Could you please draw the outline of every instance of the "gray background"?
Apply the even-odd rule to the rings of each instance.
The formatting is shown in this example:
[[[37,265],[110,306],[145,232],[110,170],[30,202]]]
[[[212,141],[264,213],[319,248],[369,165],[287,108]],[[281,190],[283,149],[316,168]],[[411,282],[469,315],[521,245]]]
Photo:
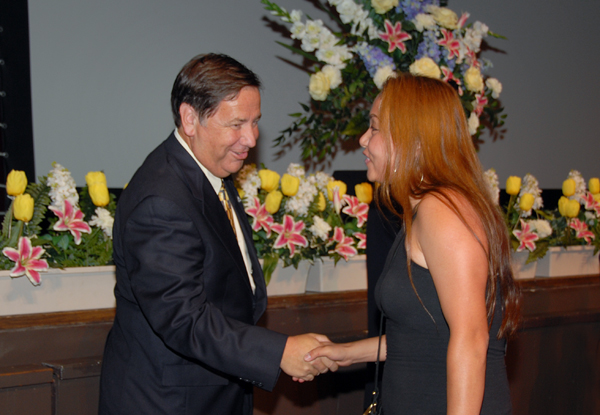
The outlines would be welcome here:
[[[308,75],[284,60],[300,63],[301,59],[275,43],[276,39],[290,44],[289,37],[273,30],[269,22],[280,22],[265,11],[258,0],[29,0],[35,166],[38,175],[45,175],[55,160],[71,170],[78,185],[83,185],[85,173],[92,170],[105,170],[109,187],[122,187],[151,150],[169,134],[173,127],[169,104],[170,89],[177,72],[193,55],[211,51],[229,54],[244,63],[260,75],[264,83],[260,141],[251,159],[281,173],[290,162],[299,162],[299,149],[294,149],[277,158],[271,142],[291,121],[287,114],[299,111],[298,102],[308,102]],[[600,43],[597,39],[597,23],[600,16],[600,2],[596,0],[449,0],[449,7],[459,14],[463,11],[471,12],[470,22],[481,20],[493,31],[505,35],[509,40],[489,39],[489,44],[501,51],[484,53],[495,65],[489,73],[503,83],[502,101],[508,115],[504,140],[493,142],[488,138],[479,151],[484,168],[494,167],[500,176],[501,186],[509,175],[535,174],[543,188],[559,188],[571,168],[580,170],[586,179],[600,175],[597,161],[600,100],[600,84],[597,71],[600,66]],[[340,169],[364,169],[364,156],[358,151],[338,154],[333,163],[325,168],[329,172]],[[281,0],[277,3],[288,9],[301,9],[315,18],[324,16],[307,0]]]

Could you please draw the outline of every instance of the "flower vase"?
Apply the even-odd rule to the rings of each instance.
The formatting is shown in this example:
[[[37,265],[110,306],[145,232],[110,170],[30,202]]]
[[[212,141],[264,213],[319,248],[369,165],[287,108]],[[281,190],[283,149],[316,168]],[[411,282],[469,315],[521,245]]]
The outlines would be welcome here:
[[[61,269],[50,269],[46,272],[41,272],[41,284],[37,286],[32,285],[28,278],[24,276],[13,278],[9,276],[10,271],[0,271],[0,316],[82,310],[112,308],[116,306],[114,294],[115,280],[115,266],[97,266],[95,267],[77,267]]]
[[[358,290],[367,289],[367,280],[366,255],[358,255],[345,262],[342,258],[336,265],[333,259],[326,257],[322,257],[314,262],[309,271],[306,291],[323,292]]]
[[[536,276],[543,277],[557,277],[586,275],[598,275],[600,272],[599,253],[594,254],[594,246],[569,246],[567,247],[550,247],[546,255],[538,261]]]
[[[514,279],[532,279],[536,276],[536,272],[537,266],[538,261],[534,261],[526,264],[526,262],[529,256],[529,251],[523,251],[521,252],[513,252],[511,260],[512,267]]]
[[[310,261],[301,261],[299,264],[297,269],[293,266],[283,267],[283,262],[279,260],[277,267],[273,272],[267,288],[267,296],[287,295],[300,294],[305,293],[306,289],[307,279],[310,265]],[[262,260],[260,260],[261,265],[262,267]]]

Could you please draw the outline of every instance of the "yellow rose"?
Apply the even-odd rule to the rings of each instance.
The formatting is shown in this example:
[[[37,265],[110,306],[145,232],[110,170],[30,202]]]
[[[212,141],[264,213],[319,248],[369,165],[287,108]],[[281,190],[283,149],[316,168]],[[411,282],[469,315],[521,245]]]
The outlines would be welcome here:
[[[600,179],[598,178],[590,178],[588,185],[588,186],[590,193],[595,194],[596,194],[600,193]]]
[[[441,78],[441,71],[438,65],[431,58],[427,57],[422,58],[417,60],[409,66],[409,70],[411,74],[416,75],[424,76],[437,79]]]
[[[322,192],[319,192],[318,196],[317,209],[322,212],[323,211],[326,209],[326,201],[325,197]]]
[[[528,211],[532,209],[535,199],[533,195],[529,193],[526,193],[522,195],[520,199],[519,206],[522,211]]]
[[[16,170],[12,170],[7,176],[6,189],[8,195],[13,196],[17,196],[23,194],[26,188],[27,184],[27,178],[25,172]]]
[[[13,214],[16,220],[20,220],[24,222],[28,222],[32,219],[34,210],[34,201],[32,197],[28,194],[23,194],[16,196],[13,206]]]
[[[261,188],[267,192],[271,192],[277,189],[279,184],[280,175],[272,170],[266,169],[261,169],[258,173],[259,177],[261,181]]]
[[[295,196],[299,189],[300,180],[298,177],[292,176],[286,173],[282,176],[281,183],[281,187],[282,191],[285,196]]]
[[[373,189],[371,184],[366,182],[358,184],[355,187],[355,191],[356,195],[360,202],[368,204],[372,202],[373,196]]]
[[[101,183],[96,183],[88,186],[88,192],[92,201],[95,206],[102,207],[106,206],[110,202],[110,198],[107,186]]]
[[[568,179],[563,182],[562,187],[562,191],[564,195],[568,197],[574,195],[575,193],[576,187],[576,183],[574,179]]]
[[[519,192],[521,187],[521,178],[516,176],[511,176],[507,179],[506,186],[506,192],[510,195],[518,195]]]
[[[333,191],[335,187],[338,187],[339,195],[340,199],[346,194],[347,190],[347,186],[344,182],[337,180],[332,180],[327,183],[327,187],[328,195],[329,200],[333,201]]]
[[[393,8],[398,6],[399,2],[398,0],[371,0],[371,4],[376,13],[380,14],[384,14],[386,13]]]
[[[279,210],[283,195],[280,191],[276,190],[269,192],[265,200],[266,209],[270,214],[274,214],[275,213]]]
[[[315,101],[322,101],[326,100],[330,90],[330,83],[329,79],[326,74],[321,71],[311,75],[309,83],[309,93]]]
[[[91,186],[95,184],[103,184],[104,186],[108,186],[107,185],[106,177],[104,173],[100,171],[96,171],[98,172],[88,172],[85,177],[86,182],[88,186]]]
[[[580,208],[579,202],[575,200],[571,200],[564,196],[562,196],[559,200],[558,204],[559,212],[561,215],[569,218],[573,218],[578,216]]]
[[[464,77],[465,85],[467,89],[473,92],[481,92],[484,88],[484,84],[483,79],[481,73],[479,69],[475,67],[470,67],[465,73]]]
[[[455,12],[449,9],[444,7],[430,6],[428,9],[430,13],[438,24],[448,29],[456,29],[458,22],[458,17]]]

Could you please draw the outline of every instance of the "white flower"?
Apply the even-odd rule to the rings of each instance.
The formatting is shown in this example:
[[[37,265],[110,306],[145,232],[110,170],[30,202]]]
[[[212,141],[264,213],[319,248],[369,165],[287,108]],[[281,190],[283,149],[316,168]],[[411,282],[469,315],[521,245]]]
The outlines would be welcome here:
[[[432,15],[435,20],[439,25],[448,29],[457,29],[458,17],[455,12],[447,8],[433,5],[429,5],[426,10]]]
[[[572,179],[576,182],[576,187],[575,194],[568,199],[580,201],[578,203],[585,203],[584,199],[583,199],[587,191],[587,186],[585,181],[580,172],[576,170],[571,170],[569,173],[568,178]]]
[[[346,66],[344,62],[352,58],[352,55],[346,46],[332,46],[334,47],[320,49],[316,52],[315,56],[321,61],[341,69]]]
[[[398,76],[391,65],[386,65],[386,66],[378,68],[373,79],[376,86],[381,90],[386,80],[391,77],[395,77]]]
[[[323,49],[334,47],[338,41],[338,40],[332,32],[325,28],[320,32],[319,36],[320,48]]]
[[[410,74],[429,77],[437,79],[441,78],[441,71],[438,65],[429,57],[423,57],[413,62],[409,67]]]
[[[318,35],[310,35],[306,33],[302,40],[301,49],[305,51],[306,52],[313,52],[319,48],[320,44],[320,39]]]
[[[330,91],[330,84],[329,80],[325,74],[321,71],[310,76],[309,87],[309,92],[312,98],[316,101],[325,101]]]
[[[49,173],[47,177],[47,184],[50,188],[49,195],[52,201],[51,206],[62,209],[64,205],[64,200],[68,200],[73,207],[78,207],[79,197],[76,188],[76,184],[69,171],[58,163],[54,162],[52,164],[53,168]]]
[[[336,8],[340,16],[341,21],[345,24],[351,23],[353,20],[355,15],[358,11],[359,7],[353,0],[344,0],[336,6]]]
[[[497,99],[502,91],[502,84],[495,78],[488,78],[485,83],[488,88],[492,91],[492,97]]]
[[[92,215],[91,219],[89,222],[90,225],[99,227],[108,238],[112,239],[112,231],[113,227],[114,219],[108,210],[104,208],[97,207],[95,211],[95,215]]]
[[[528,193],[534,196],[534,203],[531,209],[533,210],[541,209],[543,206],[543,201],[541,197],[542,190],[539,187],[539,183],[537,179],[532,175],[528,173],[523,177],[521,189],[516,204],[518,205],[523,194]],[[529,216],[532,212],[531,210],[530,211],[524,212],[523,216]]]
[[[301,178],[299,188],[297,193],[286,202],[286,211],[291,213],[296,216],[304,216],[308,213],[308,209],[311,203],[317,194],[318,190],[313,181]]]
[[[300,21],[302,18],[303,12],[299,10],[292,10],[292,11],[290,14],[290,22],[293,23],[300,22]]]
[[[498,176],[495,169],[491,168],[484,172],[484,178],[490,195],[495,204],[498,205],[499,203],[499,197],[500,193]]]
[[[318,19],[319,20],[307,20],[306,25],[306,31],[307,35],[312,36],[319,36],[320,33],[323,28],[323,24],[322,20]]]
[[[295,177],[301,178],[305,176],[306,172],[305,173],[305,168],[301,165],[297,163],[290,163],[287,170],[287,173]]]
[[[533,220],[529,221],[530,226],[532,231],[537,233],[540,238],[544,238],[551,235],[552,233],[552,228],[550,224],[547,220],[539,219],[535,219],[537,220]]]
[[[341,70],[335,67],[330,65],[327,65],[322,68],[322,71],[328,79],[330,84],[330,88],[333,89],[338,87],[342,82],[342,77]]]
[[[318,216],[314,216],[313,219],[314,223],[309,229],[310,233],[311,232],[319,238],[323,240],[327,240],[329,236],[329,233],[332,229],[330,225],[324,220]]]
[[[293,39],[303,40],[305,36],[306,32],[306,27],[304,23],[300,22],[294,22],[294,23],[290,30],[291,34],[290,37]]]
[[[322,171],[318,171],[320,172],[315,173],[314,177],[316,181],[316,184],[320,191],[325,192],[327,191],[327,183],[332,180],[333,180],[332,176]]]
[[[481,92],[484,87],[483,79],[479,68],[472,66],[465,71],[464,75],[465,85],[468,90],[474,92]]]
[[[475,112],[471,112],[471,114],[468,120],[468,124],[469,132],[472,135],[476,134],[478,128],[480,124],[479,118]]]
[[[430,14],[419,13],[413,20],[415,27],[419,32],[423,32],[425,30],[435,30],[437,26],[435,20]]]
[[[371,4],[376,13],[380,14],[384,14],[386,13],[393,8],[398,6],[399,2],[398,0],[371,0]]]
[[[586,211],[584,214],[585,218],[585,222],[590,226],[594,226],[597,216],[595,212]]]

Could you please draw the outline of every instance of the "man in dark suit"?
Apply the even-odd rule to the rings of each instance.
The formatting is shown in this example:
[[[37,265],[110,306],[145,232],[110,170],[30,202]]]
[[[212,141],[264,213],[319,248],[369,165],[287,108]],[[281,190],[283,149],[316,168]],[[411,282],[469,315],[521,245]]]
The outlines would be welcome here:
[[[207,54],[194,57],[180,72],[174,84],[170,100],[177,130],[148,156],[120,197],[114,227],[114,257],[117,280],[115,291],[117,303],[115,322],[107,339],[102,368],[100,403],[100,414],[252,414],[252,386],[272,390],[281,370],[297,379],[308,380],[336,366],[327,360],[312,365],[303,361],[304,354],[328,339],[324,336],[309,334],[289,337],[254,325],[266,309],[266,287],[252,242],[251,230],[230,176],[241,168],[249,150],[256,145],[260,115],[260,83],[256,75],[234,59],[224,55]]]

